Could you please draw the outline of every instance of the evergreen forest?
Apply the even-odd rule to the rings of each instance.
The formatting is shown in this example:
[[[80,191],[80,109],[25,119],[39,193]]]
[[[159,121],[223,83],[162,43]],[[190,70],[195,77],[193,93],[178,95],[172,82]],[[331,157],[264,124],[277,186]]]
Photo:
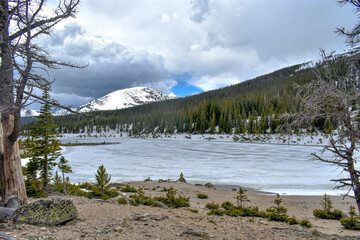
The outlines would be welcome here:
[[[82,133],[87,134],[113,132],[119,133],[126,133],[130,135],[157,134],[187,133],[194,134],[202,134],[206,133],[217,134],[263,134],[274,133],[281,122],[281,115],[285,113],[295,113],[299,107],[299,98],[296,93],[296,85],[301,85],[310,81],[315,77],[313,69],[320,65],[309,67],[305,64],[298,64],[234,85],[182,98],[173,99],[120,110],[100,111],[92,112],[85,115],[70,114],[70,115],[54,117],[55,123],[58,127],[58,133]],[[336,128],[336,123],[319,119],[310,126],[303,126],[309,131],[320,131],[329,132]],[[23,130],[29,129],[35,122],[23,124]],[[342,60],[332,64],[342,65],[346,62]]]

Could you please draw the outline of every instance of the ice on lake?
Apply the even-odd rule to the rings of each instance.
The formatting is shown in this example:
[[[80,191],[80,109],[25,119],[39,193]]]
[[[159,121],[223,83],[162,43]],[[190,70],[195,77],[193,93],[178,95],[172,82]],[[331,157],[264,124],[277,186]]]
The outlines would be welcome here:
[[[111,141],[120,141],[120,144],[106,145],[63,147],[63,154],[72,167],[73,173],[69,175],[72,182],[95,182],[94,178],[97,168],[103,164],[112,177],[112,182],[141,181],[149,177],[154,180],[163,179],[178,179],[182,171],[186,180],[192,183],[203,183],[210,182],[214,184],[240,186],[257,190],[275,192],[283,194],[298,194],[303,195],[310,194],[321,195],[325,193],[332,194],[339,194],[346,191],[334,190],[335,184],[329,180],[338,177],[341,171],[333,166],[315,161],[308,156],[312,153],[322,151],[320,146],[307,146],[234,142],[228,141],[180,140],[172,139],[152,139],[118,138]],[[87,141],[94,142],[94,139],[88,140],[77,139],[77,141]],[[97,141],[104,141],[104,139],[97,139]]]

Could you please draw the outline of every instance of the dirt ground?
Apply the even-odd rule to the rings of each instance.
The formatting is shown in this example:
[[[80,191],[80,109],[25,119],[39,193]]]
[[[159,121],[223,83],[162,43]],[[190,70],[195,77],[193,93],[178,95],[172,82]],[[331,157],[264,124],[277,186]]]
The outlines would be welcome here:
[[[96,239],[100,240],[113,239],[180,239],[219,239],[223,240],[242,239],[360,239],[360,232],[346,230],[341,226],[340,221],[316,219],[312,213],[314,209],[321,208],[320,203],[322,196],[282,196],[284,207],[288,208],[288,216],[294,216],[298,219],[309,219],[313,226],[310,230],[297,225],[290,226],[286,223],[272,222],[262,218],[218,216],[206,215],[209,210],[205,208],[205,204],[213,202],[220,204],[225,201],[236,202],[236,192],[216,189],[184,183],[174,183],[151,181],[148,182],[135,182],[130,184],[136,187],[143,186],[146,190],[146,195],[154,196],[165,195],[160,190],[164,187],[173,186],[180,194],[190,198],[190,208],[198,210],[198,213],[194,213],[185,208],[175,209],[144,206],[119,205],[116,198],[105,201],[101,200],[70,196],[54,195],[48,198],[61,198],[72,199],[78,210],[79,214],[78,219],[65,225],[53,227],[35,226],[23,224],[5,223],[0,224],[0,231],[4,232],[17,239]],[[273,205],[274,195],[254,193],[248,193],[248,197],[251,201],[248,206],[258,206],[261,211]],[[346,212],[350,205],[354,203],[352,199],[346,199],[336,196],[331,196],[335,208]],[[208,194],[209,198],[200,200],[197,196],[198,193]],[[39,199],[29,199],[34,202]]]

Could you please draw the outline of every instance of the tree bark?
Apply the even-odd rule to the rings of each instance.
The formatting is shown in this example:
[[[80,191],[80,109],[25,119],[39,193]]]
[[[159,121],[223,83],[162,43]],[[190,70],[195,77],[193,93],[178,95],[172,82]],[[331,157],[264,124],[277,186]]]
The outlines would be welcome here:
[[[27,201],[26,190],[22,175],[22,171],[17,139],[19,134],[20,126],[20,109],[16,110],[14,104],[13,75],[13,66],[10,40],[9,39],[9,25],[8,18],[9,14],[8,9],[8,1],[0,0],[0,54],[1,58],[0,73],[0,111],[1,115],[0,132],[0,175],[2,186],[2,198],[1,202],[6,203],[11,197],[17,197],[24,205]]]
[[[62,173],[63,177],[63,183],[64,193],[66,196],[66,188],[65,177],[64,172],[65,174],[64,170]]]
[[[0,168],[2,188],[2,198],[1,202],[5,203],[13,197],[17,197],[21,202],[21,204],[27,204],[27,199],[26,190],[23,177],[18,143],[17,139],[12,136],[15,126],[14,115],[10,114],[2,114],[1,118],[0,133],[1,137],[0,158]]]

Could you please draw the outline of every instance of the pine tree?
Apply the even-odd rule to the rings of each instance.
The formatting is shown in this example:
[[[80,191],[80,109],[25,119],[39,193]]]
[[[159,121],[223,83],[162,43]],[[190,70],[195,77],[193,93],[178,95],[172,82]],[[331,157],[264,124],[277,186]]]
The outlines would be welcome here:
[[[208,120],[206,114],[206,109],[205,105],[204,105],[201,111],[200,120],[200,133],[205,133],[206,129],[207,131],[208,125]]]
[[[72,171],[71,167],[68,163],[68,160],[65,159],[64,156],[61,156],[58,164],[58,167],[62,173],[63,181],[64,194],[66,195],[66,190],[65,177],[65,173],[71,173]]]
[[[213,134],[215,133],[216,121],[216,115],[214,110],[213,115],[211,119],[211,124],[210,133]]]
[[[245,190],[244,190],[240,187],[238,192],[237,193],[238,195],[236,196],[237,202],[237,206],[243,209],[244,207],[245,209],[245,204],[246,202],[250,202],[250,201],[247,196],[245,192]]]
[[[111,175],[108,173],[107,172],[105,167],[103,166],[105,165],[101,165],[98,169],[95,177],[96,181],[96,186],[100,191],[103,198],[105,196],[105,192],[110,186],[109,184],[111,179]]]
[[[45,101],[42,106],[40,110],[40,115],[36,117],[39,119],[34,127],[30,130],[29,135],[30,139],[30,143],[27,147],[29,148],[28,153],[31,158],[27,164],[27,172],[30,173],[33,179],[31,180],[36,180],[37,171],[41,171],[41,178],[43,182],[45,190],[48,186],[50,172],[56,164],[56,160],[60,155],[60,151],[61,149],[59,145],[61,143],[56,138],[56,131],[55,133],[56,126],[52,117],[51,110],[52,106],[48,103],[50,99],[48,89],[45,89],[43,93],[43,98]]]

